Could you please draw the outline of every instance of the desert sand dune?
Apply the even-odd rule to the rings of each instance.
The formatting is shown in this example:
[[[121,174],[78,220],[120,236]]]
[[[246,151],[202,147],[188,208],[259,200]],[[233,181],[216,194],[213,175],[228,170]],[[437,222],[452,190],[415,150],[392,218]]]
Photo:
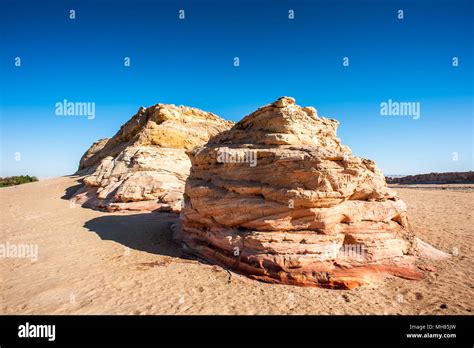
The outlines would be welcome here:
[[[178,215],[161,213],[107,213],[72,205],[67,199],[78,187],[77,177],[62,177],[33,183],[0,189],[1,245],[34,244],[38,246],[38,260],[10,257],[2,258],[0,293],[2,314],[471,314],[474,295],[473,208],[474,194],[472,190],[444,190],[397,188],[398,193],[408,206],[409,222],[416,235],[439,249],[454,254],[451,259],[434,263],[436,271],[426,272],[423,280],[417,281],[389,278],[376,285],[348,290],[334,290],[262,283],[230,272],[222,268],[182,257],[179,247],[173,242],[170,227]]]

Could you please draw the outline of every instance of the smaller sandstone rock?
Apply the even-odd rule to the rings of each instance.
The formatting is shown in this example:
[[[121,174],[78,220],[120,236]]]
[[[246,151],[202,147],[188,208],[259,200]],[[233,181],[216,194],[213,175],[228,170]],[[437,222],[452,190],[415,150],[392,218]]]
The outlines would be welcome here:
[[[229,128],[233,122],[226,121],[211,113],[189,107],[164,104],[158,104],[148,108],[141,107],[135,115],[110,139],[103,139],[93,144],[81,159],[78,174],[87,174],[83,180],[85,186],[77,192],[72,199],[76,203],[87,207],[104,209],[110,211],[121,210],[144,211],[180,211],[185,182],[191,165],[186,151],[204,143],[220,132]]]

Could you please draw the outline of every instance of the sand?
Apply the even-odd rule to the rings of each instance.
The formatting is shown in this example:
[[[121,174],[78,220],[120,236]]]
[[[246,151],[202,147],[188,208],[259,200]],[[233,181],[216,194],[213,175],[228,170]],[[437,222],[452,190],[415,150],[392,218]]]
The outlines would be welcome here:
[[[449,260],[435,263],[437,271],[427,272],[424,280],[414,281],[391,278],[371,287],[363,287],[348,291],[266,284],[229,272],[222,268],[181,257],[180,249],[172,240],[170,226],[176,219],[175,215],[152,213],[106,213],[71,205],[67,199],[78,183],[76,177],[63,177],[0,189],[0,244],[17,246],[21,244],[37,245],[39,259],[12,257],[1,258],[0,313],[5,314],[472,314],[474,291],[473,210],[474,192],[471,188],[458,185],[454,189],[422,188],[395,188],[408,205],[410,224],[418,236],[442,250],[456,254]]]

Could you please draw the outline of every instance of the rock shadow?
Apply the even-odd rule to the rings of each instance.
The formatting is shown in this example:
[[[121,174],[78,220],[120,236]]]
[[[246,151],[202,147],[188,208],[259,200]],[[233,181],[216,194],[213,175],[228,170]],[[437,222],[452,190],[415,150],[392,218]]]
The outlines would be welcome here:
[[[67,188],[66,189],[63,196],[62,195],[61,199],[67,200],[71,199],[76,192],[84,186],[84,184],[80,183],[76,184]]]
[[[121,244],[132,249],[160,255],[175,257],[183,257],[180,246],[173,240],[173,233],[171,229],[171,225],[179,221],[179,215],[177,214],[152,212],[154,213],[146,213],[118,215],[110,215],[98,217],[85,222],[84,227],[95,233],[103,240],[111,240]]]

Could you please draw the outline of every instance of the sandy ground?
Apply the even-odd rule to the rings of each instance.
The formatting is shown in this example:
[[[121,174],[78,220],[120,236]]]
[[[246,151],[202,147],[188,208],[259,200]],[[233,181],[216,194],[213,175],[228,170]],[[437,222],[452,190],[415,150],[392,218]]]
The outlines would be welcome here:
[[[9,245],[31,244],[38,246],[38,261],[28,258],[8,257],[1,259],[0,312],[5,314],[459,314],[472,314],[474,293],[473,211],[474,193],[471,189],[429,189],[396,188],[408,205],[411,225],[419,237],[441,249],[456,254],[450,260],[436,264],[437,271],[430,273],[421,282],[390,278],[375,286],[347,291],[265,284],[228,272],[222,268],[182,258],[178,246],[173,243],[169,227],[174,219],[173,215],[107,213],[71,206],[66,197],[74,190],[69,187],[77,185],[76,178],[64,177],[0,189],[0,244]]]

